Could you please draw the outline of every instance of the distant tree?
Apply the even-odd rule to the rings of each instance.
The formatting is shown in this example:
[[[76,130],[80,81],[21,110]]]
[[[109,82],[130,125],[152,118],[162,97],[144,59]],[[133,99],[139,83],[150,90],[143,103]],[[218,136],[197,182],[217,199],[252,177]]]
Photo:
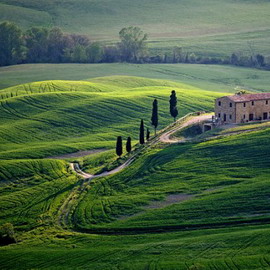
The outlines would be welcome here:
[[[149,128],[147,128],[146,137],[147,142],[150,138],[150,132]]]
[[[186,53],[185,60],[184,61],[185,63],[189,63],[189,53]]]
[[[86,48],[86,52],[88,60],[88,62],[92,63],[96,63],[100,62],[103,58],[104,54],[104,50],[102,46],[97,42],[94,42]]]
[[[265,59],[263,55],[259,54],[257,54],[256,57],[257,62],[260,67],[263,67],[265,64]]]
[[[196,63],[197,57],[195,54],[196,53],[191,53],[189,56],[189,63]]]
[[[60,28],[56,27],[55,27],[51,29],[50,28],[48,39],[48,57],[50,62],[55,63],[59,63],[63,62],[64,58],[65,50],[67,49],[69,42],[70,44],[70,40],[69,36],[65,35],[64,34]]]
[[[151,123],[154,127],[155,131],[155,135],[156,135],[156,131],[158,124],[158,102],[156,98],[153,102],[152,112]]]
[[[140,126],[140,131],[139,138],[140,144],[144,144],[145,143],[144,136],[144,122],[142,118]]]
[[[2,66],[14,64],[21,62],[23,58],[23,52],[24,54],[23,45],[22,30],[15,24],[11,22],[2,22],[0,25],[0,65]]]
[[[86,52],[86,48],[84,46],[80,45],[76,45],[73,49],[73,51],[70,56],[71,58],[71,62],[78,63],[86,63],[88,59],[87,56]]]
[[[122,137],[120,136],[117,137],[116,149],[116,153],[119,157],[123,154],[122,141]]]
[[[107,63],[111,63],[115,62],[120,61],[120,51],[118,47],[114,46],[105,46],[104,48],[103,46],[104,54],[103,52],[103,57],[102,61]]]
[[[238,57],[234,52],[231,56],[231,61],[230,61],[232,65],[238,65],[238,61],[239,61]]]
[[[6,245],[14,243],[16,243],[16,239],[13,225],[11,223],[7,223],[0,226],[0,246],[2,245]]]
[[[34,63],[47,62],[48,60],[48,39],[49,31],[47,28],[33,27],[26,31],[25,36],[25,41],[27,49],[27,62]]]
[[[177,46],[173,48],[173,63],[178,63],[183,62],[183,56],[182,47],[179,47]]]
[[[124,28],[119,32],[120,42],[118,45],[119,47],[122,58],[122,60],[129,62],[136,62],[140,60],[145,54],[146,52],[146,46],[147,34],[144,34],[142,30],[138,27],[134,27],[132,26],[130,27]]]
[[[171,115],[174,119],[175,122],[176,120],[177,115],[178,117],[177,101],[176,93],[174,89],[171,93],[170,98],[170,102],[169,100],[170,106],[170,113]]]
[[[86,35],[76,34],[70,34],[65,36],[68,36],[72,43],[71,47],[72,46],[75,47],[75,46],[80,45],[84,47],[86,47],[90,45],[90,41],[88,37]]]
[[[245,90],[240,90],[235,93],[237,95],[243,95],[249,93]]]
[[[126,149],[127,153],[130,153],[132,149],[131,141],[131,137],[128,137],[127,140],[126,145]]]

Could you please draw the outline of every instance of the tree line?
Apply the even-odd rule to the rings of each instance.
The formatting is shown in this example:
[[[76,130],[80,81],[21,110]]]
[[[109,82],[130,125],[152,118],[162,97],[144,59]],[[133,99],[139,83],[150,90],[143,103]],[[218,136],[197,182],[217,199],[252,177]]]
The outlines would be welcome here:
[[[170,114],[174,119],[175,122],[178,115],[177,100],[177,99],[175,90],[172,90],[170,97],[169,104],[169,108]],[[150,140],[150,131],[148,127],[146,130],[146,134],[145,132],[145,128],[144,121],[142,118],[140,122],[139,135],[139,142],[142,146],[145,142]],[[156,131],[159,123],[158,118],[158,100],[154,99],[152,106],[152,110],[151,123],[154,129],[155,135],[156,137]],[[116,142],[116,153],[120,158],[123,153],[123,145],[122,136],[118,136]],[[129,153],[132,151],[131,137],[128,137],[126,141],[126,152]]]
[[[33,27],[23,32],[15,23],[9,22],[2,22],[0,25],[0,66],[24,63],[108,63],[119,62],[142,63],[180,63],[203,64],[228,64],[241,66],[263,68],[267,69],[270,68],[270,63],[268,59],[261,54],[257,54],[252,51],[251,55],[247,56],[240,53],[232,53],[232,55],[227,57],[209,57],[197,55],[191,52],[187,52],[181,47],[177,46],[173,48],[171,52],[160,54],[154,53],[148,50],[147,45],[148,35],[143,32],[139,27],[126,27],[120,30],[119,35],[119,42],[115,45],[108,45],[90,40],[88,36],[76,34],[71,34],[65,33],[58,27],[49,28],[39,27]]]
[[[109,45],[104,45],[98,42],[92,41],[86,35],[72,34],[65,33],[58,27],[49,28],[39,27],[33,27],[23,32],[15,23],[9,22],[2,22],[0,25],[0,66],[25,63],[108,63],[124,61],[129,62],[138,62],[146,56],[146,45],[147,35],[143,33],[139,27],[131,27],[123,28],[119,33],[120,42],[113,46]]]

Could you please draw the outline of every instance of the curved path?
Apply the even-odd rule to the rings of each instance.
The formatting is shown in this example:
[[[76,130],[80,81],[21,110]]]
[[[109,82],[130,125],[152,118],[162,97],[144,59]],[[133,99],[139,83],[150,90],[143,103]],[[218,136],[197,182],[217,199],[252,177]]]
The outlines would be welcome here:
[[[157,136],[156,140],[152,141],[151,145],[155,144],[159,142],[171,144],[184,142],[187,140],[183,139],[179,139],[179,140],[170,138],[174,133],[188,126],[203,122],[209,120],[211,120],[211,115],[209,114],[202,114],[204,115],[195,116],[188,120],[184,122],[179,124],[180,121],[181,123],[186,116],[185,116],[177,121],[172,129],[170,129],[170,126],[165,128],[162,133]],[[119,172],[131,164],[138,154],[137,152],[137,154],[128,159],[126,162],[121,165],[110,171],[106,171],[102,173],[96,175],[92,175],[82,171],[80,168],[78,163],[70,163],[71,168],[76,174],[85,179],[91,180],[91,179],[108,176],[116,173]],[[169,128],[167,132],[165,131]]]
[[[90,180],[96,178],[108,176],[116,173],[122,170],[128,166],[129,166],[130,163],[135,159],[136,155],[130,158],[125,162],[121,165],[110,171],[106,171],[102,173],[94,175],[86,173],[81,170],[78,163],[70,163],[71,169],[77,174],[83,178],[86,179]]]
[[[70,163],[71,168],[79,177],[83,178],[72,190],[69,195],[64,202],[59,210],[58,224],[63,227],[68,228],[70,221],[69,217],[71,212],[75,209],[78,202],[80,196],[83,192],[89,185],[92,180],[96,178],[109,176],[117,173],[129,166],[135,159],[140,152],[138,152],[131,157],[121,165],[110,171],[106,171],[102,173],[94,175],[84,172],[80,168],[78,163]],[[184,142],[185,140],[170,139],[170,136],[179,130],[193,124],[205,121],[211,118],[210,114],[206,115],[205,114],[193,117],[185,122],[185,120],[188,116],[192,116],[189,114],[179,119],[177,122],[176,122],[169,126],[164,129],[146,145],[146,147],[152,146],[160,142],[169,144],[176,143]]]
[[[164,143],[168,143],[172,144],[177,143],[184,142],[187,140],[181,139],[175,139],[177,138],[172,139],[170,138],[173,134],[182,129],[188,126],[196,124],[209,120],[211,120],[212,116],[213,115],[208,114],[204,114],[202,115],[196,116],[186,121],[180,125],[178,125],[172,129],[164,133],[160,136],[159,140]]]

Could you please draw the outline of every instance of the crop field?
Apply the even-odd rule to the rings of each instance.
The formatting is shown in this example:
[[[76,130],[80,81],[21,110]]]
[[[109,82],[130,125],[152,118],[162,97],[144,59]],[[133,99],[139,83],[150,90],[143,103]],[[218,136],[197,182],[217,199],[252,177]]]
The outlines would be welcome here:
[[[1,102],[1,136],[0,159],[8,159],[43,158],[66,153],[99,148],[113,148],[116,136],[132,137],[135,143],[137,142],[140,119],[144,119],[149,129],[153,99],[158,97],[160,105],[160,129],[172,121],[168,111],[168,101],[171,90],[174,89],[178,92],[181,109],[180,116],[190,111],[208,110],[212,109],[213,99],[222,94],[199,89],[188,85],[161,80],[157,80],[132,77],[115,77],[95,78],[91,81],[78,82],[70,81],[47,81],[17,86],[1,90],[0,94]]]
[[[27,84],[33,82],[48,80],[69,80],[84,81],[91,80],[96,77],[125,75],[126,76],[136,76],[148,78],[152,78],[172,81],[187,84],[198,88],[216,92],[229,92],[234,93],[238,90],[244,89],[254,91],[265,92],[270,91],[270,79],[268,71],[230,66],[212,65],[176,64],[149,64],[145,65],[127,64],[122,63],[120,64],[34,64],[20,65],[5,67],[0,67],[0,89],[6,88],[20,84]]]
[[[130,168],[116,175],[92,182],[87,191],[83,193],[78,205],[70,218],[70,228],[75,227],[76,232],[61,229],[57,223],[59,207],[67,193],[81,181],[71,174],[63,161],[37,160],[5,161],[1,169],[5,175],[9,175],[8,184],[1,188],[1,201],[2,217],[16,224],[17,230],[33,230],[19,235],[20,243],[1,248],[0,257],[0,265],[2,269],[112,269],[116,264],[118,269],[255,269],[268,269],[270,261],[269,252],[269,188],[269,150],[267,145],[270,128],[208,141],[171,146],[166,148],[159,146],[152,148],[132,164]],[[166,198],[173,195],[179,199],[165,205]],[[14,165],[23,168],[27,165],[28,171],[23,170],[14,174]],[[17,211],[21,214],[14,218]]]
[[[142,117],[153,134],[150,122],[153,98],[159,98],[159,130],[173,122],[168,111],[168,101],[171,90],[177,90],[179,117],[191,112],[204,110],[212,111],[214,99],[233,91],[236,86],[222,79],[231,76],[239,76],[242,86],[260,81],[260,87],[267,92],[268,76],[262,71],[254,71],[254,78],[250,69],[188,65],[185,74],[180,77],[182,65],[146,66],[145,65],[103,65],[103,72],[98,77],[99,65],[36,65],[36,72],[33,65],[0,68],[0,77],[6,75],[0,95],[0,225],[9,222],[14,225],[18,243],[0,247],[0,269],[208,269],[270,269],[270,241],[268,236],[270,231],[269,182],[270,167],[269,154],[270,148],[269,143],[270,129],[268,123],[242,126],[225,131],[217,130],[219,138],[203,137],[185,144],[166,145],[161,143],[153,145],[142,152],[128,168],[114,175],[94,179],[90,182],[82,179],[71,170],[68,162],[76,160],[86,172],[97,173],[105,164],[117,160],[114,151],[116,136],[131,137],[134,146],[138,141],[139,124]],[[102,151],[86,157],[54,158],[63,154],[95,149]],[[27,75],[24,84],[15,83],[22,74]],[[46,76],[54,73],[54,67],[58,71],[50,81]],[[12,81],[15,71],[19,76]]]
[[[269,56],[269,17],[270,5],[269,1],[251,1],[241,0],[235,1],[213,0],[184,0],[154,1],[139,0],[135,2],[130,0],[99,1],[83,0],[77,1],[67,0],[59,1],[53,0],[47,1],[21,0],[0,0],[0,21],[11,20],[19,24],[24,29],[33,26],[60,26],[65,32],[87,34],[93,40],[98,40],[110,43],[117,40],[120,29],[127,26],[134,25],[141,27],[149,36],[149,46],[152,50],[165,52],[175,46],[181,46],[187,51],[212,56],[229,56],[233,52],[241,51],[250,55],[251,51]]]

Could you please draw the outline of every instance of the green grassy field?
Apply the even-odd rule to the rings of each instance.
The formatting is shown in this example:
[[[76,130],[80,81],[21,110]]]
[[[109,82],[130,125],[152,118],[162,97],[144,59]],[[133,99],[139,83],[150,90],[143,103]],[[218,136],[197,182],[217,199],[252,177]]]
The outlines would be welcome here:
[[[184,84],[161,80],[147,79],[143,78],[114,76],[78,82],[72,81],[46,81],[12,87],[0,91],[1,105],[1,142],[0,159],[29,158],[42,158],[80,150],[100,148],[110,148],[114,147],[116,136],[132,137],[134,142],[137,142],[140,119],[144,119],[146,124],[150,128],[150,122],[153,98],[158,98],[160,105],[160,129],[172,121],[168,112],[168,100],[171,90],[174,89],[178,92],[181,110],[179,115],[183,115],[190,111],[211,110],[214,98],[222,94],[203,90]]]
[[[210,66],[187,66],[187,72],[194,76],[183,76],[183,82],[178,78],[182,65],[151,66],[121,65],[105,65],[102,75],[108,76],[95,78],[100,65],[37,65],[33,74],[34,65],[3,68],[0,74],[8,74],[6,78],[10,87],[0,90],[0,225],[10,221],[15,227],[18,243],[0,248],[0,269],[231,269],[270,269],[269,224],[270,217],[269,196],[269,142],[270,130],[268,126],[256,124],[253,128],[242,126],[229,131],[231,136],[170,146],[159,144],[144,151],[127,169],[106,178],[98,178],[87,184],[70,170],[68,160],[45,158],[56,155],[75,152],[79,150],[103,149],[108,151],[76,159],[87,172],[96,173],[105,163],[115,161],[114,149],[116,135],[132,136],[133,144],[137,143],[140,118],[144,118],[146,125],[150,125],[151,110],[153,98],[159,98],[159,130],[173,121],[168,112],[168,97],[172,89],[176,90],[179,101],[180,116],[193,111],[213,109],[213,100],[237,86],[228,85],[218,74],[237,76],[246,83],[259,81],[258,77],[250,77],[253,70],[224,67],[215,70]],[[268,79],[263,71],[254,71],[261,80],[261,86],[265,91]],[[27,84],[15,85],[25,71]],[[43,81],[54,72],[53,68],[59,68],[53,80]],[[122,75],[144,75],[144,77],[114,76],[117,72]],[[68,200],[70,206],[68,213],[64,206]],[[18,78],[12,81],[12,77],[17,69]],[[237,134],[247,129],[247,133]],[[223,131],[216,132],[224,136]]]
[[[2,269],[114,269],[116,264],[118,269],[269,269],[269,248],[269,188],[268,177],[269,173],[268,144],[270,128],[199,143],[192,143],[167,147],[155,147],[142,156],[126,170],[116,175],[93,182],[87,192],[83,193],[78,206],[70,217],[70,226],[76,226],[77,230],[96,230],[96,235],[62,230],[57,224],[58,210],[68,192],[75,186],[78,180],[68,172],[64,163],[59,161],[20,161],[21,168],[27,162],[30,171],[15,174],[10,173],[9,181],[13,183],[1,188],[1,199],[2,219],[13,222],[19,234],[20,243],[0,248],[0,265]],[[146,208],[147,205],[164,201],[170,194],[188,194],[192,196],[187,200],[165,205],[159,204],[157,208]],[[98,233],[103,231],[117,232],[121,230],[121,235],[103,235]],[[13,171],[11,162],[5,161],[5,172]],[[162,228],[163,232],[158,234],[154,232]],[[197,229],[187,229],[197,225]],[[33,172],[37,180],[32,179]],[[211,229],[202,229],[206,225]],[[144,234],[140,231],[144,227]],[[31,229],[25,233],[21,232]]]
[[[162,50],[163,53],[174,46],[183,46],[186,51],[215,56],[226,56],[239,51],[250,54],[250,48],[256,53],[269,54],[269,29],[268,20],[270,5],[269,1],[247,1],[243,0],[235,1],[213,0],[180,0],[158,1],[152,2],[141,0],[134,2],[130,0],[98,1],[83,0],[77,1],[68,0],[60,1],[0,0],[0,20],[11,20],[26,28],[32,26],[61,26],[66,32],[86,34],[90,35],[91,39],[110,42],[115,41],[121,28],[132,25],[138,25],[149,34],[150,48],[154,50]]]
[[[205,65],[179,64],[149,64],[145,65],[127,64],[33,64],[20,65],[5,67],[0,67],[0,89],[6,88],[15,85],[47,80],[91,80],[93,78],[105,76],[117,76],[121,75],[130,76],[135,76],[173,81],[187,84],[202,89],[218,92],[230,92],[234,93],[238,90],[243,89],[262,92],[270,91],[270,83],[269,72],[267,71],[229,66]]]

